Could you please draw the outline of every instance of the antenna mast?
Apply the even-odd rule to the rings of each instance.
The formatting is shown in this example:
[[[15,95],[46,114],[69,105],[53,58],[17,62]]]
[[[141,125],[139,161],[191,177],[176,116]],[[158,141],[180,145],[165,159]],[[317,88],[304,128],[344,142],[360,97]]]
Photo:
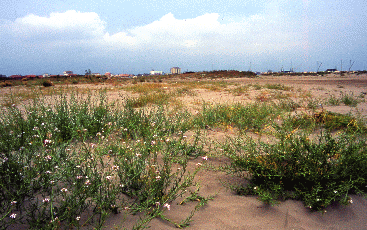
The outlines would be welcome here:
[[[350,71],[352,67],[353,66],[355,61],[352,62],[352,60],[350,60],[350,66],[348,71]]]
[[[317,62],[317,68],[318,66],[317,71],[318,73],[319,71],[319,70],[322,64],[322,62],[320,62],[320,65],[318,64],[319,62]]]

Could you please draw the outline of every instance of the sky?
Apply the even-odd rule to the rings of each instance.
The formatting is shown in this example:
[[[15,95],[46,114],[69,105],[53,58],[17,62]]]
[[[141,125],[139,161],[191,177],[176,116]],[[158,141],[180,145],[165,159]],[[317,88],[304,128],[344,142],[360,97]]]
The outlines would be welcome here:
[[[276,71],[293,69],[298,72],[303,71],[316,71],[321,62],[320,70],[335,68],[343,70],[365,70],[367,66],[367,1],[363,0],[235,0],[142,0],[138,1],[122,0],[0,0],[0,74],[9,76],[15,74],[61,74],[65,71],[70,70],[83,75],[88,68],[94,73],[110,72],[114,74],[126,73],[131,74],[148,73],[152,70],[167,72],[173,67],[179,67],[184,71],[236,70],[243,71]]]

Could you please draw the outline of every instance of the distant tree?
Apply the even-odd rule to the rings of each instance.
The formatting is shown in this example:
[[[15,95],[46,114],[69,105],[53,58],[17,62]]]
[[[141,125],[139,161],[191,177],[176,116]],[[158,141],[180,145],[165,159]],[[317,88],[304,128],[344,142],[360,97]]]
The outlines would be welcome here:
[[[85,70],[85,75],[91,75],[91,70],[89,69],[87,70]]]

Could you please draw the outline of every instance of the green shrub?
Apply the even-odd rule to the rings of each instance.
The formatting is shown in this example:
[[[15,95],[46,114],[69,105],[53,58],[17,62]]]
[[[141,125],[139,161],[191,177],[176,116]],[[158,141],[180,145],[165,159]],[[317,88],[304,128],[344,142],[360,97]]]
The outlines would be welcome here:
[[[53,86],[53,84],[50,80],[46,79],[48,80],[44,80],[43,79],[42,84],[44,87],[48,87]]]
[[[353,193],[365,193],[366,187],[365,187],[367,175],[367,156],[366,139],[347,134],[344,134],[338,137],[333,137],[329,134],[321,134],[318,140],[314,141],[305,136],[301,136],[291,133],[285,134],[280,137],[280,141],[274,144],[269,144],[262,142],[256,143],[250,139],[229,142],[223,147],[232,161],[230,169],[234,172],[247,172],[250,174],[248,186],[242,187],[238,187],[237,192],[244,194],[255,194],[259,196],[259,199],[267,203],[275,203],[280,199],[285,199],[290,198],[302,200],[305,206],[315,210],[321,210],[326,208],[334,201],[344,204],[352,203],[352,199],[348,196]]]
[[[328,131],[341,130],[351,133],[355,132],[360,133],[366,133],[367,129],[364,123],[360,120],[355,118],[350,115],[341,114],[323,110],[312,114],[305,113],[294,115],[296,116],[291,116],[285,119],[284,118],[283,127],[288,127],[292,130],[297,128],[306,129],[312,131],[317,127],[321,127],[327,129]]]

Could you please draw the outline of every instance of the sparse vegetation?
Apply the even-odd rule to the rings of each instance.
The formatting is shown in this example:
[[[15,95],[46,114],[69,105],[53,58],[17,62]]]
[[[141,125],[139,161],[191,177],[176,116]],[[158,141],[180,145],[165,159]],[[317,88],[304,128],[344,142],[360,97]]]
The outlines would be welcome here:
[[[28,86],[4,88],[2,109],[0,115],[0,228],[59,229],[102,228],[110,215],[121,213],[125,216],[136,215],[132,229],[141,229],[149,226],[152,219],[156,218],[180,228],[188,226],[194,214],[209,202],[215,202],[214,193],[208,197],[201,194],[196,179],[200,170],[214,168],[207,165],[208,156],[224,157],[218,162],[218,169],[237,176],[245,183],[230,185],[240,195],[255,195],[266,204],[276,204],[285,199],[300,199],[308,209],[323,210],[335,202],[346,204],[352,203],[351,194],[366,194],[367,171],[366,122],[365,117],[326,111],[322,104],[356,106],[364,100],[351,94],[343,94],[325,99],[314,97],[310,91],[297,90],[282,84],[238,84],[218,78],[226,74],[220,71],[200,75],[201,80],[193,79],[195,74],[185,75],[186,81],[150,77],[114,81],[93,76],[82,77],[71,80],[74,85],[63,85],[55,80],[26,81]],[[229,92],[237,96],[251,93],[252,102],[210,103],[199,97],[201,92]],[[184,205],[193,202],[192,211],[180,220],[170,218],[167,213],[174,205]],[[191,108],[182,100],[183,95],[196,97]],[[214,136],[220,133],[231,134],[220,140],[207,138],[208,133]],[[237,76],[238,72],[231,72],[229,77],[254,77],[249,73]],[[45,81],[55,83],[55,87],[42,87]],[[120,93],[120,98],[111,100],[108,95]],[[84,88],[81,84],[92,83]]]

